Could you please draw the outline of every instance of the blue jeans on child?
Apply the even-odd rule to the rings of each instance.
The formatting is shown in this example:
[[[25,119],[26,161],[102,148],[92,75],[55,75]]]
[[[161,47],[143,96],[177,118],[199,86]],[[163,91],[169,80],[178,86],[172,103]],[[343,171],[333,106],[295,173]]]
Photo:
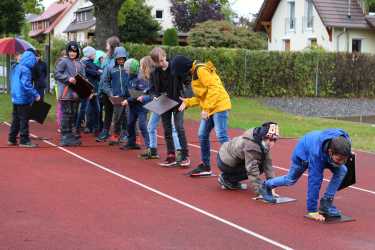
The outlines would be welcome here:
[[[152,112],[150,116],[147,128],[148,130],[150,141],[150,148],[157,148],[157,128],[159,123],[161,119],[161,116],[153,112]],[[172,134],[174,145],[176,150],[181,150],[181,147],[176,130],[175,128],[173,118],[172,121]]]
[[[86,115],[87,119],[86,126],[88,128],[92,131],[99,131],[101,127],[100,120],[100,106],[99,101],[97,96],[94,96],[89,100],[86,111]]]
[[[149,134],[147,130],[147,110],[143,108],[141,104],[130,104],[129,107],[129,113],[127,126],[128,134],[128,145],[130,145],[134,146],[136,143],[136,126],[135,128],[138,119],[138,122],[139,128],[144,139],[145,146],[148,148],[150,144]]]
[[[201,119],[200,124],[199,131],[198,133],[200,142],[201,152],[201,160],[206,166],[210,166],[210,142],[209,138],[211,130],[215,129],[216,136],[220,143],[221,144],[230,140],[227,134],[228,126],[228,121],[229,111],[224,111],[215,113],[207,119]]]
[[[308,167],[308,163],[302,161],[298,163],[292,162],[292,164],[287,175],[277,177],[270,179],[265,182],[266,186],[272,189],[281,186],[290,186],[295,184]],[[340,167],[327,167],[333,174],[330,181],[325,193],[324,194],[324,198],[334,198],[335,195],[345,176],[347,172],[347,169],[345,165],[341,165]],[[311,200],[309,199],[311,195],[308,191],[307,197],[307,201]]]
[[[75,126],[77,129],[80,129],[83,121],[85,121],[86,117],[86,113],[87,107],[89,101],[88,97],[87,99],[80,99],[79,108],[79,109],[76,121]]]

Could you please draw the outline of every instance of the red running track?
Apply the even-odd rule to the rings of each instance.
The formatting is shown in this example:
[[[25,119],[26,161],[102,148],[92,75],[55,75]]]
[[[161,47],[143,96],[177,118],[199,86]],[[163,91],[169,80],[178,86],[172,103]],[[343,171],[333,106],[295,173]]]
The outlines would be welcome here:
[[[338,193],[335,204],[347,214],[352,216],[358,221],[347,223],[331,225],[320,224],[304,219],[306,183],[307,178],[303,177],[294,187],[278,189],[278,193],[297,198],[298,202],[281,205],[271,205],[253,201],[251,191],[226,191],[219,188],[215,178],[204,178],[194,179],[183,175],[187,169],[165,169],[158,166],[156,161],[143,161],[137,158],[139,151],[123,152],[114,147],[110,147],[95,143],[91,136],[84,135],[83,141],[88,147],[69,148],[65,150],[50,146],[58,142],[54,126],[50,124],[45,126],[32,125],[32,132],[37,135],[51,138],[50,142],[40,142],[40,149],[0,148],[1,173],[0,178],[0,249],[276,249],[280,248],[307,249],[374,249],[375,188],[373,167],[374,155],[358,152],[358,186],[361,190],[350,188]],[[281,140],[273,150],[274,164],[286,169],[295,140]],[[199,163],[199,151],[196,134],[197,124],[193,122],[187,122],[187,130],[189,141],[193,144],[190,148],[191,157],[194,165]],[[0,125],[0,141],[5,142],[8,131],[7,125]],[[231,136],[238,134],[240,130],[231,130]],[[278,169],[276,174],[281,175],[286,172]],[[217,150],[219,146],[215,142],[213,148]],[[160,145],[159,150],[164,151],[164,145]]]

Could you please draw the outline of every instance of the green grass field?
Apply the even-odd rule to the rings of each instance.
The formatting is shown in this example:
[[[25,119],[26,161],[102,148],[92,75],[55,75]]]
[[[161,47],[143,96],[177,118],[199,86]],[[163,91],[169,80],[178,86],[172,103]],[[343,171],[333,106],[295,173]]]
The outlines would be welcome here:
[[[233,109],[231,110],[229,122],[230,127],[237,128],[247,129],[251,127],[257,126],[266,121],[274,121],[279,123],[281,136],[284,137],[299,137],[305,133],[314,130],[335,127],[344,129],[349,133],[353,141],[353,148],[358,149],[375,152],[375,127],[373,127],[369,124],[363,124],[351,122],[318,118],[312,118],[293,115],[262,105],[259,101],[247,98],[232,98]],[[9,121],[11,117],[12,106],[9,95],[0,94],[0,121]],[[200,110],[197,108],[192,108],[187,110],[185,117],[196,120],[200,119]],[[54,95],[46,95],[46,101],[54,106],[53,107],[49,115],[49,119],[54,120],[55,118],[55,106],[56,100]]]

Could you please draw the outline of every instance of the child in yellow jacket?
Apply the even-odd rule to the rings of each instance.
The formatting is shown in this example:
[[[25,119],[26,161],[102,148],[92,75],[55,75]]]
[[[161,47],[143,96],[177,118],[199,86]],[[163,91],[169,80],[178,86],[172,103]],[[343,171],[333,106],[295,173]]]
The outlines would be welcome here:
[[[196,168],[190,172],[190,177],[203,176],[212,174],[210,163],[210,145],[209,136],[212,129],[215,129],[216,136],[221,144],[230,140],[227,133],[228,127],[228,118],[231,107],[230,97],[224,87],[220,78],[217,74],[214,65],[210,62],[199,64],[186,57],[178,55],[173,60],[171,63],[172,74],[179,76],[185,76],[190,74],[192,77],[192,89],[194,96],[190,98],[183,99],[183,102],[179,108],[180,112],[186,108],[197,106],[201,107],[201,120],[199,130],[199,136],[201,151],[201,159],[202,163]]]

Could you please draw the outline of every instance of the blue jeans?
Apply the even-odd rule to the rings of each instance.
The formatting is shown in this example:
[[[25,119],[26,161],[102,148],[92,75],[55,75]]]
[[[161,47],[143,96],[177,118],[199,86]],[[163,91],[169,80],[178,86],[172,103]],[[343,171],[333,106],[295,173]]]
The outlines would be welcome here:
[[[145,146],[148,148],[150,143],[149,136],[147,129],[147,110],[143,108],[140,104],[130,104],[129,107],[129,113],[127,126],[128,134],[128,145],[135,145],[136,143],[136,127],[137,120],[139,120],[138,122],[139,128],[144,139]]]
[[[86,99],[81,99],[79,105],[79,109],[76,121],[75,126],[78,130],[79,128],[80,130],[82,122],[85,120],[86,113],[88,102],[90,100]]]
[[[157,128],[161,118],[159,115],[153,112],[152,112],[150,116],[147,129],[148,129],[149,136],[150,140],[150,148],[157,148]],[[174,145],[176,150],[180,150],[182,148],[181,147],[177,134],[174,124],[173,119],[172,120],[172,126],[173,126],[172,130],[172,134]]]
[[[274,188],[281,186],[290,186],[295,184],[308,167],[307,162],[303,163],[298,163],[292,162],[292,164],[287,175],[281,176],[267,180],[265,183],[267,187]],[[334,198],[335,195],[345,176],[347,172],[347,169],[345,165],[338,167],[327,167],[333,174],[330,181],[325,193],[324,194],[324,198]],[[316,207],[318,197],[313,197],[312,198],[313,194],[309,192],[312,190],[308,190],[307,199],[307,204],[309,208],[309,206]]]
[[[93,131],[94,130],[99,131],[100,127],[101,127],[100,122],[100,108],[99,101],[97,96],[93,96],[92,99],[89,100],[86,111],[87,122],[86,123],[86,127]]]
[[[210,143],[209,139],[210,133],[213,128],[215,129],[216,136],[220,143],[221,144],[230,140],[227,134],[228,126],[228,121],[229,111],[224,111],[222,112],[214,113],[209,119],[205,120],[206,119],[201,119],[199,130],[198,134],[199,136],[201,151],[201,160],[206,166],[210,166]]]

